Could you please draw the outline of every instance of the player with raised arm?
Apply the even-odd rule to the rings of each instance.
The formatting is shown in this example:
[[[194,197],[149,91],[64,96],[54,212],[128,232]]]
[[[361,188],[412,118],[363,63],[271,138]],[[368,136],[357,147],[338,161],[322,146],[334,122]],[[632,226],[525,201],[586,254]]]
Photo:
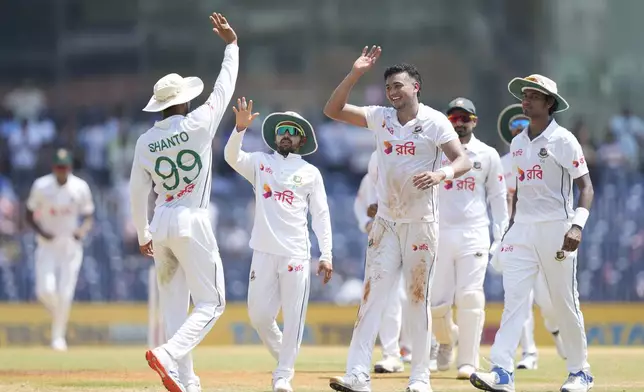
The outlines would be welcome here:
[[[452,348],[458,340],[457,379],[467,379],[479,366],[480,343],[485,319],[485,297],[483,286],[491,248],[489,237],[489,227],[491,222],[494,242],[499,242],[508,225],[508,215],[506,203],[506,189],[500,157],[497,151],[475,137],[473,133],[478,121],[475,105],[468,98],[457,98],[449,103],[446,114],[453,125],[469,158],[473,162],[471,170],[458,180],[446,180],[440,185],[439,204],[441,216],[439,225],[440,233],[436,274],[431,293],[433,331],[440,344],[437,357],[438,369],[444,371],[449,370],[453,357]],[[452,306],[456,304],[458,326],[453,323]],[[451,162],[444,156],[441,164],[446,165]],[[492,215],[492,222],[488,214],[488,204]]]
[[[83,250],[82,241],[92,228],[93,222],[94,205],[90,188],[84,180],[72,174],[72,156],[67,149],[58,149],[55,154],[52,173],[37,179],[32,186],[26,205],[26,220],[36,232],[35,273],[36,296],[49,312],[52,318],[51,331],[51,347],[57,351],[67,351],[66,335],[67,325],[75,291],[77,279],[83,259]]]
[[[561,388],[561,392],[586,392],[592,388],[594,382],[587,359],[587,344],[583,316],[580,309],[576,275],[578,250],[593,198],[593,189],[581,146],[574,135],[555,121],[553,114],[568,109],[569,105],[559,94],[556,83],[541,75],[536,74],[523,78],[514,78],[508,85],[509,92],[522,102],[523,113],[531,120],[529,126],[511,140],[511,151],[516,187],[510,225],[495,256],[503,271],[504,294],[504,308],[500,326],[491,350],[490,358],[493,366],[490,372],[475,372],[469,380],[476,388],[491,391],[514,391],[513,360],[529,310],[527,303],[539,272],[543,272],[544,277],[566,352],[569,375]],[[573,209],[573,182],[580,190],[578,207]]]
[[[164,118],[137,139],[130,181],[130,193],[133,221],[137,230],[141,253],[154,258],[167,342],[145,353],[150,367],[160,376],[165,388],[172,392],[196,392],[201,390],[199,378],[194,373],[191,352],[203,339],[224,311],[225,305],[225,290],[223,270],[218,248],[211,224],[208,209],[211,191],[212,141],[234,91],[238,72],[239,52],[236,34],[222,14],[214,13],[210,16],[214,31],[226,44],[221,71],[206,102],[191,112],[189,102],[202,93],[204,86],[201,79],[170,74],[160,79],[154,86],[154,94],[143,111],[162,112]],[[158,196],[152,221],[148,223],[147,208],[148,195],[152,186]],[[193,312],[187,315],[191,296],[194,304]]]
[[[252,113],[253,100],[237,99],[238,108],[232,107],[236,117],[236,125],[225,147],[225,161],[236,171],[252,184],[255,191],[255,218],[249,246],[254,250],[249,280],[248,307],[250,321],[271,354],[278,362],[273,375],[272,387],[274,392],[292,392],[291,382],[293,378],[295,363],[301,344],[310,288],[310,244],[307,217],[309,210],[312,217],[312,227],[320,245],[321,254],[317,274],[323,273],[323,284],[328,283],[332,276],[332,239],[331,224],[326,192],[320,170],[301,158],[318,150],[313,126],[296,112],[270,113],[262,123],[262,134],[265,144],[275,152],[271,154],[260,152],[247,153],[241,149],[243,136],[259,113]],[[281,307],[285,331],[280,330],[275,320]]]
[[[534,338],[534,317],[533,304],[536,303],[540,308],[546,329],[552,334],[557,351],[561,358],[565,359],[565,352],[561,338],[552,303],[549,296],[543,273],[540,271],[528,301],[527,305],[529,309],[528,318],[525,323],[522,332],[520,343],[522,350],[522,358],[517,364],[516,369],[522,369],[533,370],[538,368],[538,356],[536,344]],[[497,123],[497,128],[500,137],[509,147],[513,138],[529,126],[529,118],[524,115],[521,103],[507,106],[500,114]],[[512,214],[512,200],[515,190],[516,180],[512,168],[512,155],[510,152],[501,157],[507,189],[508,199],[508,212]],[[492,266],[499,272],[503,272],[501,266],[497,264]]]
[[[383,314],[393,287],[399,282],[402,270],[406,285],[408,307],[407,318],[413,350],[411,372],[407,388],[407,392],[425,392],[431,390],[429,378],[429,358],[431,327],[431,315],[429,311],[429,297],[437,248],[438,230],[437,185],[442,181],[459,177],[471,169],[471,165],[451,124],[444,114],[419,102],[422,85],[421,75],[413,65],[401,64],[386,68],[384,75],[386,96],[393,107],[368,106],[358,107],[347,103],[350,91],[364,73],[373,67],[381,53],[381,48],[374,46],[369,50],[366,46],[351,71],[334,91],[323,110],[326,115],[335,120],[369,129],[375,133],[377,143],[378,193],[378,211],[369,235],[363,295],[349,350],[345,376],[330,378],[330,387],[336,391],[353,392],[370,391],[370,370],[373,349]],[[441,148],[453,164],[439,169]]]

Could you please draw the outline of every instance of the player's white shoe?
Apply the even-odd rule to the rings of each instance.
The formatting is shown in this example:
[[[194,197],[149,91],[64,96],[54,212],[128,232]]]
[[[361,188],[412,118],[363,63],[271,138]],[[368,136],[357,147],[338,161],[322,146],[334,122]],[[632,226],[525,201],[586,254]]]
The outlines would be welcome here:
[[[528,370],[536,370],[538,367],[538,357],[536,353],[524,353],[522,358],[517,364],[517,369]]]
[[[375,373],[398,373],[404,371],[404,365],[402,361],[398,357],[388,356],[374,365],[374,369]]]
[[[330,379],[329,384],[330,388],[336,391],[343,392],[371,392],[370,384],[370,380],[369,376],[363,373],[358,374],[348,374],[344,376],[340,377],[334,377]]]
[[[293,390],[290,384],[286,379],[282,378],[278,378],[274,383],[273,387],[273,391],[276,392],[293,392]]]
[[[432,392],[431,384],[420,381],[410,381],[410,382],[407,388],[406,387],[406,392]]]
[[[186,392],[202,392],[200,384],[196,383],[189,383],[186,387]]]
[[[558,354],[561,358],[565,360],[566,359],[566,355],[564,345],[561,337],[559,331],[556,331],[552,333],[556,348]]]
[[[412,359],[412,354],[411,350],[406,347],[402,347],[401,350],[401,359],[403,363],[411,363]]]
[[[446,371],[450,369],[451,365],[454,361],[453,346],[448,344],[440,344],[438,349],[437,362],[438,370],[442,371]]]
[[[470,379],[471,375],[476,371],[476,367],[469,365],[463,365],[458,368],[457,375],[457,379],[466,380]]]
[[[562,392],[586,392],[593,388],[594,384],[594,378],[588,373],[581,371],[576,373],[570,373],[567,380],[562,386],[560,390]]]
[[[429,368],[430,372],[434,372],[438,371],[438,366],[437,362],[438,354],[438,350],[439,346],[435,339],[432,339],[432,342],[430,350],[430,355]]]
[[[157,348],[147,351],[145,356],[149,366],[153,370],[159,375],[164,386],[169,392],[188,392],[182,384],[181,384],[177,370],[177,365],[173,358],[168,354],[166,350],[158,346]]]
[[[471,384],[478,389],[487,391],[498,392],[515,392],[513,375],[500,367],[493,367],[490,372],[476,372],[471,375],[470,380]]]
[[[62,352],[67,351],[68,347],[67,346],[66,340],[63,338],[57,338],[52,341],[51,346],[53,350]]]

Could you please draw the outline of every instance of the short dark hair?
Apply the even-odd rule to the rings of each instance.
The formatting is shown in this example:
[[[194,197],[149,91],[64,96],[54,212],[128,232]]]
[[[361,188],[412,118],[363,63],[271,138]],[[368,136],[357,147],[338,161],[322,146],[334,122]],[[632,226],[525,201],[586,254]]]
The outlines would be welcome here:
[[[422,87],[422,79],[420,74],[418,70],[414,65],[403,63],[397,64],[389,67],[385,70],[384,75],[384,80],[386,81],[388,77],[396,74],[403,73],[407,73],[411,78],[415,79],[419,86],[419,90],[417,93],[417,97],[420,98]]]
[[[558,110],[559,102],[552,96],[548,96],[551,97],[553,100],[553,104],[549,109],[549,113],[547,113],[551,116]]]

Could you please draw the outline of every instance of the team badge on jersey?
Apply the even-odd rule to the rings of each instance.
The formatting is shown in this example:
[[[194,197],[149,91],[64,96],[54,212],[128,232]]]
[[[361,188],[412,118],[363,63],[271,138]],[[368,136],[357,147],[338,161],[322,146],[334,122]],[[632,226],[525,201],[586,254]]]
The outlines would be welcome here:
[[[566,258],[565,255],[564,251],[560,251],[562,250],[558,251],[557,251],[555,256],[555,260],[559,261],[563,261]]]
[[[297,175],[294,175],[292,179],[293,183],[297,186],[303,185],[302,184],[302,177]]]
[[[423,132],[422,126],[418,125],[417,125],[412,132],[414,134],[418,134]]]
[[[474,170],[481,170],[482,167],[481,162],[475,161],[474,163],[473,161],[473,166],[472,166]]]
[[[538,154],[539,157],[543,159],[547,158],[549,154],[547,149],[545,148],[541,148]]]

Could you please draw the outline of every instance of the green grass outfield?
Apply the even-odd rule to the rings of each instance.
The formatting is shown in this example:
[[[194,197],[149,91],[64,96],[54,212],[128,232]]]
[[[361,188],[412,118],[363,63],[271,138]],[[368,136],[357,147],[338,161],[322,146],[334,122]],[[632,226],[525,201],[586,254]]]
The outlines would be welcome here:
[[[0,391],[68,391],[108,392],[119,391],[164,391],[156,375],[147,366],[144,356],[145,347],[72,347],[67,353],[57,353],[46,348],[30,347],[26,348],[0,348]],[[271,371],[275,363],[262,346],[206,346],[195,350],[196,371],[202,380],[203,391],[241,391],[246,392],[271,391]],[[644,391],[644,348],[610,347],[595,346],[590,349],[590,360],[596,380],[594,391]],[[295,391],[329,391],[328,377],[343,374],[347,351],[347,347],[303,346],[296,367],[296,374],[293,385]],[[539,370],[533,371],[518,371],[516,378],[517,391],[558,391],[567,374],[564,361],[558,358],[553,348],[547,347],[540,350]],[[475,391],[468,381],[455,380],[455,371],[436,373],[432,375],[432,385],[435,391]],[[373,375],[372,388],[374,392],[404,391],[409,373],[407,368],[405,373],[392,375]],[[380,359],[380,352],[376,350],[374,360]],[[485,347],[484,355],[488,354],[489,348]],[[488,367],[484,360],[482,366]]]

